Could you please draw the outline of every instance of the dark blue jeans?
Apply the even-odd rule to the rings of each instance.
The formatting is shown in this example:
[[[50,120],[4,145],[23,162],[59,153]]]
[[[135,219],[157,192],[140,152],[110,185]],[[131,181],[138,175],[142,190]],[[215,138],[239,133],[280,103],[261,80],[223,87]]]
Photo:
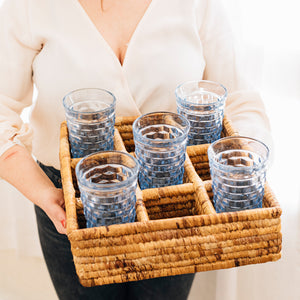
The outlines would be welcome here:
[[[40,241],[46,264],[59,299],[66,300],[85,300],[89,299],[94,300],[103,299],[114,300],[112,299],[121,300],[125,299],[132,300],[140,299],[145,300],[165,300],[169,299],[174,300],[180,300],[187,299],[194,278],[194,274],[190,274],[175,276],[157,278],[133,282],[101,286],[86,288],[81,285],[76,274],[70,247],[69,241],[66,235],[59,234],[56,230],[52,222],[40,207],[35,206],[36,216]],[[60,172],[54,168],[45,166],[40,164],[41,167],[57,188],[61,188],[61,183]]]

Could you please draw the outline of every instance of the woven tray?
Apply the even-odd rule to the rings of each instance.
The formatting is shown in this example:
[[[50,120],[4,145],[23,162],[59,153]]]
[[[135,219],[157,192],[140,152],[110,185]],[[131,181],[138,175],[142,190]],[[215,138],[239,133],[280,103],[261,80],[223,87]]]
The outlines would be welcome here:
[[[229,268],[278,260],[281,256],[281,209],[269,185],[265,184],[265,195],[263,201],[263,208],[243,211],[217,214],[212,204],[212,193],[207,153],[208,145],[191,146],[187,147],[184,184],[175,186],[142,190],[137,189],[137,202],[136,206],[137,220],[133,223],[104,226],[93,228],[86,228],[82,205],[76,181],[74,168],[80,159],[71,159],[67,127],[65,121],[61,126],[60,153],[61,171],[67,218],[67,234],[71,244],[71,248],[77,273],[81,284],[88,287],[92,286],[133,281],[151,278],[212,270]],[[132,124],[135,117],[122,117],[116,119],[115,129],[115,149],[130,152],[134,151]],[[223,136],[238,135],[225,115],[223,126]]]

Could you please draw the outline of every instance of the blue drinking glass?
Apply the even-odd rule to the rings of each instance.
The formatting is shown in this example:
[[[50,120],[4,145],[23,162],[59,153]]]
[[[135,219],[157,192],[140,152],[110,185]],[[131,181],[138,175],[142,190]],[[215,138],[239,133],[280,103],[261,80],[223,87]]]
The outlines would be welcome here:
[[[87,223],[88,228],[93,227],[124,223],[134,222],[136,214],[135,209],[136,197],[137,179],[139,166],[137,160],[132,156],[127,153],[119,151],[103,151],[91,154],[81,159],[75,168],[80,194],[84,209],[84,213]]]
[[[168,112],[155,112],[143,115],[136,119],[133,124],[133,131],[135,147],[135,154],[140,165],[139,182],[141,189],[154,188],[180,184],[183,182],[185,154],[188,134],[190,126],[188,120],[184,117],[174,113]]]
[[[213,193],[214,195],[213,200],[216,212],[223,212],[244,210],[248,209],[261,208],[264,194],[264,186],[266,179],[266,172],[269,154],[269,149],[264,143],[252,138],[238,136],[236,137],[228,137],[220,139],[209,146],[208,150],[208,154],[212,184]]]
[[[223,85],[210,81],[203,80],[201,81],[192,81],[186,82],[178,86],[175,91],[177,106],[177,112],[185,117],[189,120],[191,128],[189,134],[188,141],[188,145],[196,145],[209,143],[213,142],[221,137],[222,125],[224,114],[225,103],[227,96],[227,90]]]
[[[108,91],[102,89],[88,88],[83,89],[79,89],[71,92],[64,97],[63,104],[64,105],[71,148],[71,153],[73,158],[78,158],[83,157],[94,152],[109,150],[113,150],[114,146],[114,136],[115,110],[116,100],[114,95]]]

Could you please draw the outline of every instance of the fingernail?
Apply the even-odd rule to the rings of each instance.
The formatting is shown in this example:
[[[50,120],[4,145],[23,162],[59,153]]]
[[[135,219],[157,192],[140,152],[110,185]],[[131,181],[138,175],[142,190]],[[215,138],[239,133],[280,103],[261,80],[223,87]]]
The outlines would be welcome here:
[[[61,220],[61,223],[64,228],[66,228],[66,224],[65,220]]]

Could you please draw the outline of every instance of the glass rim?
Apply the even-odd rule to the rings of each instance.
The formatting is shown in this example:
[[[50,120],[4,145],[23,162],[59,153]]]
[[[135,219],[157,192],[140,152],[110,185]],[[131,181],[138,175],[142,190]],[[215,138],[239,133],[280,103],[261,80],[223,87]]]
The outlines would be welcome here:
[[[108,111],[115,107],[116,103],[116,99],[115,95],[111,92],[105,89],[99,88],[78,88],[80,89],[76,89],[69,92],[64,96],[62,101],[63,103],[64,108],[68,111],[71,111],[76,112],[82,114],[87,114],[103,112]],[[78,92],[85,91],[96,91],[101,92],[99,91],[106,93],[106,95],[110,95],[112,98],[112,103],[106,108],[98,110],[85,112],[80,111],[72,109],[66,104],[67,98],[71,96],[70,95],[74,94]]]
[[[75,168],[76,177],[78,181],[78,183],[82,185],[84,189],[95,190],[95,188],[100,188],[104,191],[108,190],[112,190],[121,188],[125,186],[136,178],[138,174],[139,170],[139,164],[137,159],[133,156],[123,151],[113,150],[109,150],[107,151],[100,151],[92,153],[83,157],[77,164]],[[88,181],[84,180],[77,176],[78,175],[80,171],[79,170],[80,167],[84,162],[85,161],[93,156],[97,155],[106,154],[111,154],[109,153],[116,154],[117,154],[125,156],[130,159],[134,162],[134,167],[131,168],[133,172],[131,176],[127,178],[123,181],[112,183],[96,183],[90,184]]]
[[[219,169],[223,169],[225,168],[229,170],[234,170],[238,171],[245,170],[251,170],[251,169],[255,170],[259,168],[260,167],[254,166],[237,166],[239,167],[228,165],[224,165],[215,160],[215,156],[214,152],[213,147],[220,142],[227,140],[238,140],[236,139],[248,140],[256,143],[263,147],[266,151],[266,156],[264,157],[260,156],[262,159],[260,166],[265,167],[267,164],[269,160],[270,150],[268,146],[263,142],[255,138],[250,137],[246,136],[229,136],[217,140],[211,144],[208,148],[207,152],[209,160],[212,160],[213,164],[219,168]],[[234,150],[243,150],[241,149],[231,149]]]
[[[178,100],[178,98],[183,102],[184,102],[190,105],[205,106],[209,105],[213,105],[219,103],[223,101],[223,99],[226,99],[228,95],[228,92],[225,86],[220,83],[215,81],[205,80],[191,80],[182,83],[176,87],[175,91],[175,95]],[[216,101],[209,103],[204,104],[202,103],[196,103],[186,100],[187,96],[181,96],[179,91],[180,91],[183,86],[189,84],[201,83],[201,82],[210,84],[214,84],[216,86],[220,87],[224,90],[224,94],[218,97],[217,101]]]
[[[188,138],[188,134],[190,130],[190,123],[188,119],[184,116],[173,112],[163,111],[155,111],[157,112],[152,112],[144,114],[135,119],[132,126],[134,137],[138,135],[139,140],[143,141],[147,144],[152,143],[150,144],[154,144],[159,147],[160,144],[168,143],[173,142],[181,142]],[[137,134],[138,121],[145,117],[150,116],[155,114],[168,115],[176,116],[178,118],[186,125],[183,125],[183,134],[173,139],[156,139],[158,140],[148,138],[140,134]]]

